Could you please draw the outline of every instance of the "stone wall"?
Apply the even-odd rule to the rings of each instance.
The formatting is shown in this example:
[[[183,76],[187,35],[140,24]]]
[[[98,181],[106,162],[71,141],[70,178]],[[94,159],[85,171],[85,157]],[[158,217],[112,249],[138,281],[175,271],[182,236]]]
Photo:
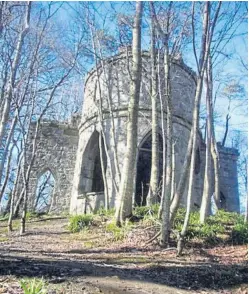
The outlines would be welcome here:
[[[238,182],[237,165],[237,161],[239,154],[237,149],[233,148],[222,147],[219,143],[218,147],[220,159],[220,189],[222,198],[225,198],[220,200],[223,205],[223,208],[228,211],[240,212],[240,204],[239,197]]]
[[[57,212],[68,211],[70,203],[72,182],[78,143],[78,134],[77,123],[78,125],[77,117],[74,117],[71,123],[61,123],[49,121],[47,122],[42,122],[38,133],[36,153],[34,163],[32,167],[28,189],[29,209],[33,208],[36,198],[36,190],[39,177],[46,171],[50,171],[55,179],[55,186],[53,192],[52,211]],[[29,147],[29,150],[27,154],[27,158],[31,158],[32,148],[32,141],[35,131],[35,122],[31,126],[31,130],[28,143]]]

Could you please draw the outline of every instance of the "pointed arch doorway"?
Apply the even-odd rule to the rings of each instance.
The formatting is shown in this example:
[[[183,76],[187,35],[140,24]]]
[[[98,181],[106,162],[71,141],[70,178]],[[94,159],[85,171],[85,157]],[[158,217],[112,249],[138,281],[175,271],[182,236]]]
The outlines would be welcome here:
[[[135,205],[141,206],[145,206],[146,204],[146,199],[149,191],[150,177],[151,172],[152,146],[152,135],[150,132],[149,134],[145,136],[144,140],[142,142],[138,152],[137,169],[136,184],[135,201]],[[159,180],[158,178],[159,183],[158,184],[160,188],[162,175],[163,167],[163,144],[162,137],[159,133],[158,135],[159,149]]]

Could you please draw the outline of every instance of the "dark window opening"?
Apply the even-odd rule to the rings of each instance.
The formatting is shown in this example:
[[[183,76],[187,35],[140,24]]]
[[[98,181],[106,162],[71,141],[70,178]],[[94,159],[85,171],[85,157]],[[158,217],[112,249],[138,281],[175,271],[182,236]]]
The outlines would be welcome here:
[[[221,209],[224,209],[225,211],[226,207],[226,199],[224,194],[220,191],[220,203]]]
[[[151,153],[152,145],[152,135],[149,135],[142,145],[139,150],[137,165],[136,191],[135,196],[135,204],[139,206],[145,206],[146,204],[146,198],[149,191],[150,177],[151,171],[151,167],[152,151]],[[158,137],[159,145],[159,183],[161,182],[163,163],[163,155],[162,157],[163,144],[161,135],[159,133]]]
[[[201,162],[200,152],[199,147],[196,151],[195,167],[195,174],[199,174],[200,170]]]
[[[100,135],[98,131],[94,131],[89,140],[85,149],[82,159],[81,176],[79,186],[79,195],[84,193],[99,192],[104,192],[104,183],[102,173],[101,163],[100,156],[99,139],[99,135]],[[107,159],[104,146],[103,139],[102,140],[102,147],[103,155],[104,171],[106,172],[107,163]]]
[[[98,146],[96,149],[96,155],[94,161],[93,173],[92,182],[92,192],[100,192],[104,191],[104,184],[102,170],[101,165],[101,161],[99,145]],[[107,163],[105,151],[103,155],[104,169],[106,172],[106,167]],[[104,150],[103,141],[102,144],[102,150],[104,151]]]

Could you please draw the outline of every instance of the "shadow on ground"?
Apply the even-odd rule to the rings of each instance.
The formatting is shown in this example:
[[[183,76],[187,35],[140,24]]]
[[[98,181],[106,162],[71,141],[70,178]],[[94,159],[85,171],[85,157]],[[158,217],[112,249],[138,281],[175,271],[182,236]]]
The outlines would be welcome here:
[[[111,277],[116,276],[120,279],[125,280],[133,280],[150,282],[163,285],[186,289],[200,290],[203,289],[217,290],[229,287],[234,287],[242,284],[246,284],[248,280],[247,265],[240,264],[232,265],[207,264],[182,266],[178,264],[172,264],[170,263],[165,266],[159,265],[153,265],[139,269],[119,268],[113,264],[106,264],[99,262],[90,262],[75,260],[49,260],[32,258],[23,256],[8,255],[0,257],[0,275],[14,275],[18,278],[23,277],[44,277],[47,279],[60,279],[64,281],[73,277]]]

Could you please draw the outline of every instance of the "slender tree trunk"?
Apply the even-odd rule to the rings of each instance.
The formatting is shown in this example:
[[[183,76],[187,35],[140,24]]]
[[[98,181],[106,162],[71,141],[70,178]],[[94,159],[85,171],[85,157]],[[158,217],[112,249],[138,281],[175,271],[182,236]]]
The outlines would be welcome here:
[[[176,188],[173,199],[171,203],[170,210],[170,224],[172,225],[174,219],[181,200],[185,191],[186,183],[188,177],[192,151],[193,133],[193,129],[191,129],[190,136],[189,135],[188,145],[183,165],[181,174],[180,175],[180,179]],[[200,92],[200,84],[196,92],[195,99],[196,99]]]
[[[172,203],[173,199],[175,192],[175,175],[176,169],[175,171],[176,166],[175,162],[176,160],[175,147],[175,143],[173,143],[172,146],[172,175],[171,190],[171,201]]]
[[[220,208],[220,191],[219,168],[219,155],[215,137],[214,125],[213,120],[213,90],[212,67],[212,62],[210,54],[208,57],[207,76],[207,81],[206,79],[207,87],[207,95],[206,99],[207,107],[207,133],[206,156],[206,164],[205,171],[204,188],[201,207],[200,212],[200,222],[204,224],[206,217],[209,213],[211,196],[212,192],[211,190],[211,156],[212,156],[214,167],[214,199],[217,210]]]
[[[172,103],[171,99],[170,80],[170,61],[168,44],[168,40],[166,40],[165,48],[164,61],[165,86],[166,110],[167,123],[166,134],[166,188],[164,191],[164,195],[162,195],[162,221],[161,244],[167,247],[169,238],[170,228],[170,202],[171,196],[172,174],[172,135],[173,131],[172,122]]]
[[[207,72],[205,81],[206,83],[206,106],[207,112],[206,127],[207,125],[206,132],[206,149],[205,164],[204,185],[200,210],[200,223],[204,223],[206,218],[209,214],[210,210],[211,198],[212,191],[211,190],[211,182],[212,178],[211,173],[211,106],[210,102],[212,98],[211,82],[209,79],[209,70],[207,67]]]
[[[224,148],[226,141],[227,137],[229,128],[229,120],[231,119],[231,115],[230,117],[229,112],[226,116],[226,123],[224,136],[222,141],[222,145]]]
[[[110,157],[107,146],[106,137],[104,132],[103,113],[103,103],[102,99],[103,99],[102,95],[100,79],[100,75],[99,70],[97,56],[98,56],[97,51],[96,44],[95,44],[93,28],[92,24],[89,21],[89,26],[91,34],[92,42],[93,49],[97,76],[97,84],[99,99],[99,103],[98,105],[96,104],[97,109],[98,113],[98,117],[100,128],[100,132],[102,136],[106,155],[108,164],[109,164],[112,181],[115,189],[116,193],[118,193],[118,189],[115,177],[113,171]],[[108,189],[107,180],[105,190],[108,194]],[[106,200],[108,198],[109,200],[109,195],[105,195]],[[103,180],[106,175],[102,173],[103,178]],[[113,108],[109,109],[112,115],[112,109]],[[108,204],[105,204],[105,206],[109,206],[109,202]],[[114,125],[113,126],[112,124],[113,130],[114,133]],[[113,138],[114,142],[115,145],[115,138]],[[104,71],[104,66],[102,63],[103,69]],[[114,120],[113,122],[112,120],[113,124],[114,124]]]
[[[214,165],[214,198],[217,209],[220,209],[220,165],[219,154],[216,139],[215,141],[214,130],[212,127],[211,147],[211,153]]]
[[[12,195],[12,190],[9,195],[7,203],[5,208],[3,212],[3,214],[5,217],[7,213],[8,214],[10,211],[10,207]]]
[[[214,105],[212,97],[213,95],[213,87],[212,62],[210,54],[209,56],[209,72],[208,70],[210,84],[212,85],[211,92],[212,90],[212,95],[208,98],[210,98],[210,111],[211,131],[211,153],[213,161],[214,167],[214,195],[214,199],[217,209],[220,209],[220,166],[219,153],[217,144],[215,136],[214,119]],[[214,101],[216,98],[215,96]]]
[[[10,233],[12,230],[12,222],[14,214],[14,207],[15,201],[17,190],[18,184],[19,184],[21,169],[22,156],[20,156],[18,162],[17,171],[15,180],[14,185],[14,187],[12,191],[10,207],[10,211],[8,221],[8,232]]]
[[[10,174],[11,163],[13,152],[13,148],[14,150],[15,145],[13,144],[10,149],[9,152],[9,154],[6,167],[6,173],[5,178],[0,191],[0,204],[2,199],[2,198],[4,194],[6,187],[7,186]]]
[[[15,116],[12,122],[8,135],[4,148],[2,155],[2,158],[0,162],[0,184],[2,181],[3,175],[5,162],[8,155],[9,151],[8,151],[10,143],[12,139],[12,138],[15,128],[17,120],[17,116]],[[0,198],[1,200],[1,196]]]
[[[155,30],[153,12],[151,7],[151,94],[152,116],[152,147],[151,170],[150,179],[149,192],[147,196],[147,205],[149,206],[157,202],[158,179],[159,177],[159,161],[158,132],[158,117],[157,113],[158,109],[158,101],[157,103],[158,96],[156,70],[156,63],[155,40]],[[152,3],[149,4],[152,5]]]
[[[3,146],[3,142],[5,135],[6,131],[6,127],[9,117],[10,108],[11,104],[13,90],[15,85],[16,75],[19,63],[21,57],[21,53],[24,40],[25,37],[29,29],[30,17],[31,7],[31,3],[30,0],[27,4],[26,13],[24,21],[24,26],[21,30],[20,35],[19,33],[14,59],[12,65],[9,82],[7,93],[7,95],[4,100],[4,105],[0,123],[0,146]]]
[[[183,250],[184,240],[187,230],[190,215],[194,182],[194,172],[196,156],[197,140],[198,129],[199,119],[199,111],[200,101],[202,90],[203,81],[204,73],[206,69],[208,56],[210,52],[210,47],[212,39],[214,29],[218,16],[221,4],[221,2],[219,2],[212,24],[210,20],[210,2],[205,2],[203,28],[202,40],[202,44],[200,57],[198,65],[198,71],[199,73],[197,83],[197,88],[196,93],[193,113],[192,132],[193,139],[192,144],[192,150],[190,166],[189,179],[186,213],[183,226],[180,234],[178,237],[177,247],[177,251],[178,255],[181,255]]]
[[[26,185],[24,192],[23,204],[23,208],[21,217],[20,226],[20,235],[24,234],[25,233],[26,225],[26,219],[27,209],[28,193],[28,189],[26,188],[28,188]],[[26,184],[27,186],[27,183]]]
[[[191,209],[192,196],[194,180],[194,172],[196,152],[195,152],[197,145],[197,139],[199,116],[199,109],[201,94],[202,94],[203,78],[206,65],[207,53],[207,42],[208,22],[209,8],[209,4],[207,1],[205,5],[204,18],[204,23],[202,39],[202,45],[199,64],[199,73],[197,83],[196,93],[195,97],[193,113],[192,127],[190,136],[189,141],[192,141],[191,156],[189,171],[189,181],[187,199],[186,212],[183,226],[181,231],[178,237],[177,244],[177,254],[181,256],[184,244],[184,237],[185,237],[188,225]],[[194,15],[191,16],[194,18]],[[194,9],[194,3],[193,6]]]
[[[104,186],[105,204],[105,209],[108,210],[109,208],[109,196],[107,183],[106,174],[105,166],[104,161],[104,154],[102,138],[102,133],[99,133],[99,146],[100,156],[101,168],[103,180]]]
[[[158,213],[158,218],[160,219],[162,218],[162,214],[163,204],[164,199],[163,195],[165,195],[166,183],[166,135],[165,124],[164,107],[162,91],[162,86],[160,70],[160,62],[158,62],[158,79],[159,83],[158,87],[159,91],[159,99],[160,103],[161,121],[162,136],[163,150],[163,157],[162,176],[161,196],[161,198],[160,205]],[[160,60],[160,54],[158,50],[158,60]]]
[[[127,136],[127,142],[121,181],[118,198],[118,203],[116,211],[116,222],[118,225],[123,224],[126,218],[132,215],[132,199],[135,188],[136,167],[137,149],[137,132],[138,110],[140,92],[141,78],[141,27],[142,13],[143,3],[137,0],[136,5],[136,13],[134,21],[133,30],[132,60],[133,61],[132,74],[131,86],[130,93],[130,99],[128,109]]]
[[[121,174],[120,173],[118,157],[117,153],[117,149],[115,131],[115,126],[113,112],[112,95],[112,91],[110,83],[110,79],[107,73],[106,72],[105,64],[104,64],[102,51],[100,41],[99,43],[99,47],[101,62],[101,64],[105,80],[105,82],[107,86],[107,99],[109,112],[111,120],[111,134],[112,148],[114,157],[115,175],[116,179],[117,177],[117,185],[121,184],[120,183]]]

